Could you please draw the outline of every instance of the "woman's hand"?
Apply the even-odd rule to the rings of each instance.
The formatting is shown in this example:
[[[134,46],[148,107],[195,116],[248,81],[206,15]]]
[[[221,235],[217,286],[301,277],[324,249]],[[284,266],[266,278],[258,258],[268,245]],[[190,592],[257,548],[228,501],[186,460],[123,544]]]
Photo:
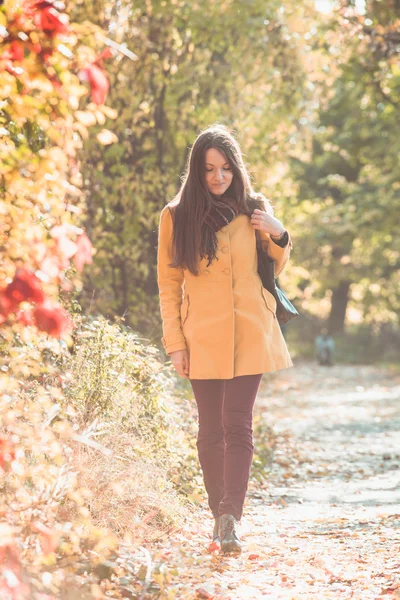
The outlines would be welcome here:
[[[182,350],[173,351],[170,355],[171,361],[174,367],[180,376],[189,379],[189,353],[187,349]]]
[[[258,229],[273,236],[278,236],[282,234],[285,230],[284,226],[279,220],[265,212],[259,209],[254,209],[251,218],[251,222],[254,229]]]

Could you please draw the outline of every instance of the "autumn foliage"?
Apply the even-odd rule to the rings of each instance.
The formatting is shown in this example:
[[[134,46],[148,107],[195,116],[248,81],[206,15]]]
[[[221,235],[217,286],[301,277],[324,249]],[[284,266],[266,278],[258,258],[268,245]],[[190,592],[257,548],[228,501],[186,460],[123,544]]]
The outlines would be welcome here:
[[[86,233],[77,224],[82,217],[81,176],[76,154],[88,132],[85,124],[90,114],[92,123],[104,122],[104,113],[110,116],[110,109],[103,106],[109,87],[107,76],[100,65],[110,54],[109,48],[98,55],[95,49],[82,44],[64,12],[57,10],[58,3],[28,0],[21,4],[6,2],[0,13],[0,34],[2,38],[2,49],[0,57],[0,86],[3,100],[0,106],[1,215],[2,264],[0,270],[0,324],[5,325],[30,325],[58,337],[71,330],[71,322],[57,299],[59,290],[71,291],[77,284],[76,274],[82,271],[84,264],[92,262],[92,245]],[[79,110],[89,93],[92,100],[83,110]]]
[[[90,523],[78,485],[70,466],[68,443],[76,434],[62,404],[60,377],[49,357],[57,356],[62,344],[70,346],[73,321],[62,301],[62,294],[78,289],[83,266],[92,262],[93,248],[88,236],[80,226],[85,210],[81,189],[82,179],[77,154],[88,132],[87,124],[104,123],[106,114],[113,117],[113,110],[103,105],[110,85],[102,65],[110,53],[95,42],[103,34],[94,25],[88,38],[94,47],[82,42],[78,26],[70,22],[60,2],[26,0],[22,2],[6,1],[0,7],[0,218],[0,325],[1,375],[0,482],[2,490],[0,505],[0,597],[20,600],[57,597],[59,586],[66,583],[65,577],[55,578],[48,572],[44,579],[37,574],[56,563],[56,551],[67,558],[81,555],[84,542],[92,548],[94,539],[108,539],[106,531],[97,531]],[[63,521],[60,505],[67,502],[77,505],[78,518],[67,526]]]

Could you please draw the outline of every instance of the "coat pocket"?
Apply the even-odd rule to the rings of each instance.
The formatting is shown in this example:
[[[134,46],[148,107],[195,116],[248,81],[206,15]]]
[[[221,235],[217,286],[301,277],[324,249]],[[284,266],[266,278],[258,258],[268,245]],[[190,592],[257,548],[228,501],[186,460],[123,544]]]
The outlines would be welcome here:
[[[271,292],[262,286],[262,295],[264,299],[265,303],[267,307],[273,314],[276,319],[276,315],[277,303],[275,298]]]
[[[186,294],[182,302],[180,309],[181,325],[183,326],[188,316],[189,300],[189,296],[187,295]]]

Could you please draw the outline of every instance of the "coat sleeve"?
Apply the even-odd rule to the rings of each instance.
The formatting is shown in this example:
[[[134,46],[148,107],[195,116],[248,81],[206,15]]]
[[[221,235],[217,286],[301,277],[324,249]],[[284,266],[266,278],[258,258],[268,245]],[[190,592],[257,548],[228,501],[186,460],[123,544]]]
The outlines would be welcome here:
[[[282,272],[286,265],[289,259],[291,251],[293,247],[292,240],[289,232],[288,232],[288,237],[286,245],[282,247],[271,238],[269,234],[264,232],[260,231],[260,237],[262,241],[262,247],[264,251],[275,261],[275,276],[277,277],[281,271]]]
[[[188,348],[181,327],[180,309],[182,301],[183,292],[182,289],[184,278],[183,268],[172,268],[167,265],[172,261],[172,245],[173,227],[172,216],[168,207],[169,206],[165,206],[160,215],[158,237],[157,266],[157,279],[159,291],[159,300],[160,312],[162,320],[163,334],[161,340],[167,355],[175,351]]]

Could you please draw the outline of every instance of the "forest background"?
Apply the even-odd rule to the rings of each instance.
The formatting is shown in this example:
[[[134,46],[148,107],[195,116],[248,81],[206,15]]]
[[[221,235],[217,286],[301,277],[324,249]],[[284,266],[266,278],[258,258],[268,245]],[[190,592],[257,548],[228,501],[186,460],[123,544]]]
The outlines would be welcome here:
[[[160,209],[173,197],[179,187],[191,143],[202,128],[217,121],[235,130],[256,188],[272,200],[277,215],[292,233],[294,242],[291,264],[279,282],[302,315],[284,331],[295,356],[312,356],[314,338],[325,325],[337,342],[338,360],[355,361],[394,360],[399,347],[399,243],[396,226],[400,200],[399,145],[399,35],[395,24],[400,14],[397,1],[345,2],[334,10],[329,2],[242,1],[189,3],[176,1],[132,3],[121,1],[117,3],[97,2],[73,3],[72,11],[77,22],[91,21],[106,29],[110,38],[134,52],[134,57],[119,53],[106,63],[111,82],[108,104],[118,112],[118,118],[107,125],[118,141],[102,147],[93,136],[85,142],[82,158],[87,204],[86,230],[96,249],[93,267],[85,273],[83,290],[79,297],[83,312],[97,311],[106,316],[123,315],[125,323],[159,346],[161,334],[156,277],[157,229]]]

